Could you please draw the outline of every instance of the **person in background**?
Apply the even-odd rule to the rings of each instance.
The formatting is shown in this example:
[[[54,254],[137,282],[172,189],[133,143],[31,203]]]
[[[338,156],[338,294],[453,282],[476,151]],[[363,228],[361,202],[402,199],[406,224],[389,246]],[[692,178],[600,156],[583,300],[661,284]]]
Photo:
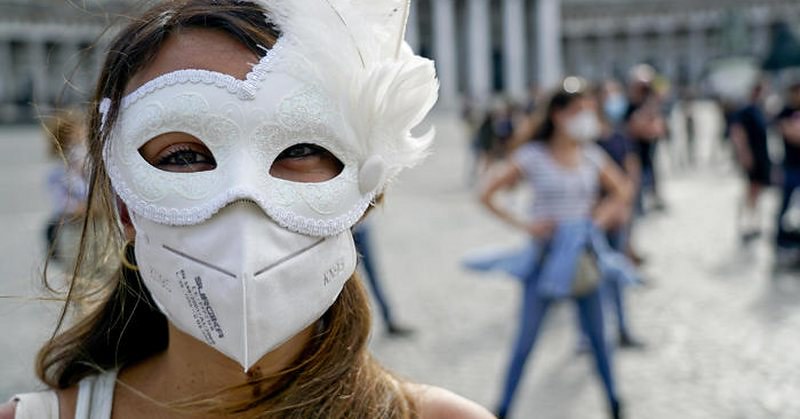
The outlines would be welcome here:
[[[63,109],[44,119],[44,126],[50,147],[49,152],[52,162],[46,178],[47,188],[53,208],[45,229],[45,235],[48,247],[48,257],[68,269],[72,268],[76,259],[79,239],[81,232],[81,219],[85,212],[88,189],[87,175],[84,164],[87,155],[86,144],[87,133],[85,115],[76,109]]]
[[[584,253],[578,249],[591,247],[597,254],[596,264],[603,264],[600,250],[591,246],[597,230],[607,231],[614,226],[620,210],[628,204],[629,189],[622,173],[594,142],[601,133],[595,102],[587,90],[585,80],[568,77],[543,108],[541,115],[523,122],[515,132],[513,144],[521,144],[510,156],[508,160],[486,184],[481,194],[481,202],[496,216],[531,236],[531,247],[526,259],[533,265],[520,278],[524,284],[518,333],[497,413],[501,419],[508,415],[527,359],[535,344],[542,323],[550,305],[561,298],[572,298],[578,307],[581,329],[587,333],[605,391],[611,417],[620,418],[622,413],[612,369],[611,355],[605,338],[601,289],[598,284],[576,292],[578,266]],[[529,219],[521,219],[495,201],[498,192],[518,184],[523,180],[533,189],[534,198]],[[598,199],[601,188],[609,192],[602,199]]]
[[[510,101],[501,99],[494,102],[490,110],[485,115],[474,134],[473,138],[472,149],[475,156],[475,168],[473,172],[479,176],[483,175],[506,156],[514,127],[515,107]]]
[[[359,262],[380,311],[387,332],[390,336],[397,337],[405,337],[413,334],[413,330],[397,323],[383,289],[381,277],[378,273],[371,236],[371,228],[369,220],[366,217],[352,228],[354,242],[359,256]]]
[[[776,256],[780,264],[794,265],[800,263],[800,255],[797,254],[800,249],[800,220],[786,215],[800,213],[800,82],[795,82],[789,87],[787,102],[784,108],[777,116],[777,123],[783,138],[784,156],[782,167],[782,198],[777,219],[777,234],[776,238],[777,252]]]
[[[597,90],[597,102],[603,105],[598,111],[598,118],[601,123],[601,134],[597,143],[608,155],[625,176],[630,189],[634,190],[638,182],[640,169],[636,151],[622,128],[621,123],[625,112],[624,103],[619,104],[624,98],[618,83],[612,80],[604,82],[601,88]],[[624,286],[617,281],[608,281],[604,285],[608,296],[613,306],[617,321],[618,341],[621,348],[640,348],[644,345],[631,333],[627,319],[624,300]],[[633,215],[634,209],[632,203],[626,207],[619,210],[617,218],[610,225],[606,235],[611,248],[620,253],[626,253],[630,245],[630,235],[634,219]]]
[[[662,102],[659,93],[653,86],[656,74],[651,66],[643,64],[635,67],[631,70],[628,97],[628,107],[625,118],[626,130],[636,148],[641,170],[641,178],[638,184],[637,203],[637,209],[639,213],[643,214],[645,210],[645,194],[649,192],[653,197],[655,209],[663,209],[665,205],[660,193],[655,164],[655,158],[657,142],[666,135],[666,126],[662,111]]]
[[[684,86],[681,90],[681,96],[679,102],[680,113],[684,120],[686,144],[686,155],[689,166],[695,166],[697,157],[696,122],[694,114],[694,110],[695,94],[692,86]]]
[[[757,82],[752,88],[750,95],[746,104],[738,109],[731,117],[730,134],[738,163],[747,176],[747,188],[743,207],[738,220],[742,243],[748,243],[761,235],[761,223],[758,211],[759,199],[764,189],[771,184],[772,163],[769,155],[767,134],[768,124],[761,102],[766,87],[763,82]]]

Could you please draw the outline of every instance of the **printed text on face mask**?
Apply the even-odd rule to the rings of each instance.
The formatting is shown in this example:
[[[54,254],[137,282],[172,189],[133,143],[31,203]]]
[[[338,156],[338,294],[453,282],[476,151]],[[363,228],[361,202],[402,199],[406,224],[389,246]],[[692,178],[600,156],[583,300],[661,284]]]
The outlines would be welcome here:
[[[215,345],[215,338],[224,338],[224,332],[219,323],[215,312],[209,301],[207,296],[203,289],[202,277],[196,276],[193,281],[187,280],[185,271],[181,270],[177,272],[179,284],[184,293],[186,300],[192,312],[192,316],[196,323],[198,329],[208,344]]]
[[[326,286],[334,279],[343,272],[345,265],[343,260],[339,260],[330,268],[324,273],[323,282]]]

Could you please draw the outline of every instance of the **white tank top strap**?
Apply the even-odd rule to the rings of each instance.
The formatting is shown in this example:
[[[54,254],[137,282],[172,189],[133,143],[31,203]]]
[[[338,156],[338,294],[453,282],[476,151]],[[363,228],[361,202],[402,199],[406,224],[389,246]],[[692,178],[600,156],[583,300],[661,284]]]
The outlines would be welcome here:
[[[57,395],[54,390],[21,394],[15,396],[12,400],[16,400],[15,414],[14,419],[59,419],[59,404]]]
[[[75,419],[109,419],[111,415],[113,403],[113,397],[117,374],[116,370],[94,376],[86,377],[80,381],[76,406]]]

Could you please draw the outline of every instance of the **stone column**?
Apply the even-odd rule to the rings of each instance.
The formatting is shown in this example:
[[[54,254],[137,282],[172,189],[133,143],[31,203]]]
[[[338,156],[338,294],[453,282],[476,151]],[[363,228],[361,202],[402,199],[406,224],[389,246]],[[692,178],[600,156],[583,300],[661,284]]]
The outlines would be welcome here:
[[[574,74],[575,63],[574,48],[574,38],[568,33],[563,36],[562,40],[563,56],[562,66],[562,70],[565,75],[570,75]]]
[[[770,40],[769,16],[766,8],[757,8],[751,11],[750,21],[752,26],[751,39],[750,43],[751,47],[751,53],[760,58],[766,58],[766,54],[769,54]]]
[[[700,78],[702,74],[704,64],[708,59],[705,42],[705,33],[706,29],[705,22],[701,19],[692,19],[689,23],[689,83],[696,83]]]
[[[644,29],[643,22],[634,17],[629,23],[625,34],[626,38],[626,42],[623,62],[625,63],[625,69],[626,73],[632,66],[639,64],[643,61],[644,51],[644,42],[643,35]]]
[[[561,21],[561,0],[537,0],[537,43],[539,82],[542,88],[546,89],[550,89],[556,86],[562,77],[563,71],[563,61]]]
[[[660,63],[661,71],[669,80],[673,82],[677,81],[677,68],[676,70],[677,58],[675,52],[677,49],[674,43],[675,29],[674,21],[663,21],[659,24],[658,31],[658,47],[660,54]]]
[[[468,0],[467,9],[468,30],[467,34],[468,42],[468,77],[469,95],[474,102],[480,106],[487,105],[492,93],[492,66],[490,21],[491,17],[488,0]]]
[[[577,34],[571,41],[572,52],[571,52],[573,67],[570,74],[587,78],[591,78],[590,61],[587,56],[588,52],[587,41],[583,34]]]
[[[61,52],[63,59],[62,63],[64,71],[64,75],[69,84],[66,88],[63,99],[68,102],[78,99],[84,99],[90,94],[91,88],[91,82],[87,73],[94,73],[95,63],[87,58],[81,55],[80,45],[77,39],[70,39],[61,44]]]
[[[458,94],[457,90],[458,78],[458,72],[456,56],[455,23],[455,12],[453,0],[431,0],[433,15],[433,52],[440,84],[440,104],[446,107],[453,107],[457,105]]]
[[[49,109],[48,90],[48,81],[47,60],[45,48],[45,43],[41,40],[31,40],[26,44],[28,59],[28,66],[27,71],[30,71],[33,86],[33,106],[40,112],[45,111]]]
[[[410,1],[410,8],[407,23],[405,37],[406,42],[408,43],[415,52],[419,52],[419,22],[417,12],[418,7],[417,5],[417,1]]]
[[[535,83],[539,84],[539,77],[538,70],[539,66],[538,61],[538,40],[536,23],[538,14],[537,11],[538,7],[537,0],[532,0],[532,5],[527,7],[525,23],[527,46],[527,67],[528,71],[526,76],[526,82],[530,85]]]
[[[10,39],[0,39],[0,123],[7,122],[13,122],[16,117],[16,108],[14,104],[16,93],[16,83],[13,81],[17,80],[16,72],[20,70],[13,68],[20,64],[13,62],[13,56]]]
[[[76,56],[80,62],[79,78],[81,89],[89,89],[86,91],[91,92],[97,80],[104,58],[104,49],[100,46],[96,46],[86,49],[87,42],[81,39],[76,39]]]
[[[615,76],[614,60],[617,55],[615,48],[615,44],[614,33],[610,31],[598,34],[597,51],[598,64],[599,68],[599,73],[602,78],[611,78]]]
[[[0,39],[0,107],[7,103],[12,101],[13,91],[12,80],[14,80],[14,70],[12,67],[12,61],[11,44],[10,40],[4,39]]]
[[[508,96],[516,100],[526,100],[527,94],[525,75],[526,65],[525,42],[525,6],[523,0],[503,0],[503,48],[505,89]]]

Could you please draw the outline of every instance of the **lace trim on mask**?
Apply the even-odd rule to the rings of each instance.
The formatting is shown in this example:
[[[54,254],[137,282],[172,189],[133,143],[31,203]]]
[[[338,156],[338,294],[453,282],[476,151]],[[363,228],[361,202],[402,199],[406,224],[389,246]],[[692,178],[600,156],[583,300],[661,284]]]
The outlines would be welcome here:
[[[242,93],[242,81],[226,74],[206,70],[190,69],[184,69],[165,74],[149,81],[122,99],[121,108],[126,109],[142,98],[160,89],[178,84],[206,84],[224,88],[229,92],[244,100],[251,99],[251,97],[244,97]]]
[[[138,198],[122,178],[118,170],[114,165],[109,165],[109,173],[115,191],[131,210],[143,217],[157,223],[178,226],[198,224],[210,218],[226,205],[240,199],[250,199],[256,201],[273,220],[283,227],[295,232],[315,236],[333,236],[353,226],[363,215],[375,196],[374,192],[362,197],[351,210],[333,219],[315,219],[299,215],[291,211],[281,207],[269,204],[270,200],[261,193],[240,188],[232,189],[220,195],[197,207],[181,209],[158,206]]]
[[[244,80],[240,80],[230,75],[213,71],[196,69],[187,69],[170,72],[149,81],[122,99],[121,108],[125,109],[154,91],[178,84],[201,84],[213,85],[225,89],[230,93],[235,95],[242,100],[252,100],[260,87],[260,83],[270,71],[276,54],[283,50],[283,44],[280,39],[267,52],[251,70],[246,76]],[[105,112],[101,109],[103,116],[103,124],[105,121]],[[103,98],[101,105],[105,102],[107,98]]]

